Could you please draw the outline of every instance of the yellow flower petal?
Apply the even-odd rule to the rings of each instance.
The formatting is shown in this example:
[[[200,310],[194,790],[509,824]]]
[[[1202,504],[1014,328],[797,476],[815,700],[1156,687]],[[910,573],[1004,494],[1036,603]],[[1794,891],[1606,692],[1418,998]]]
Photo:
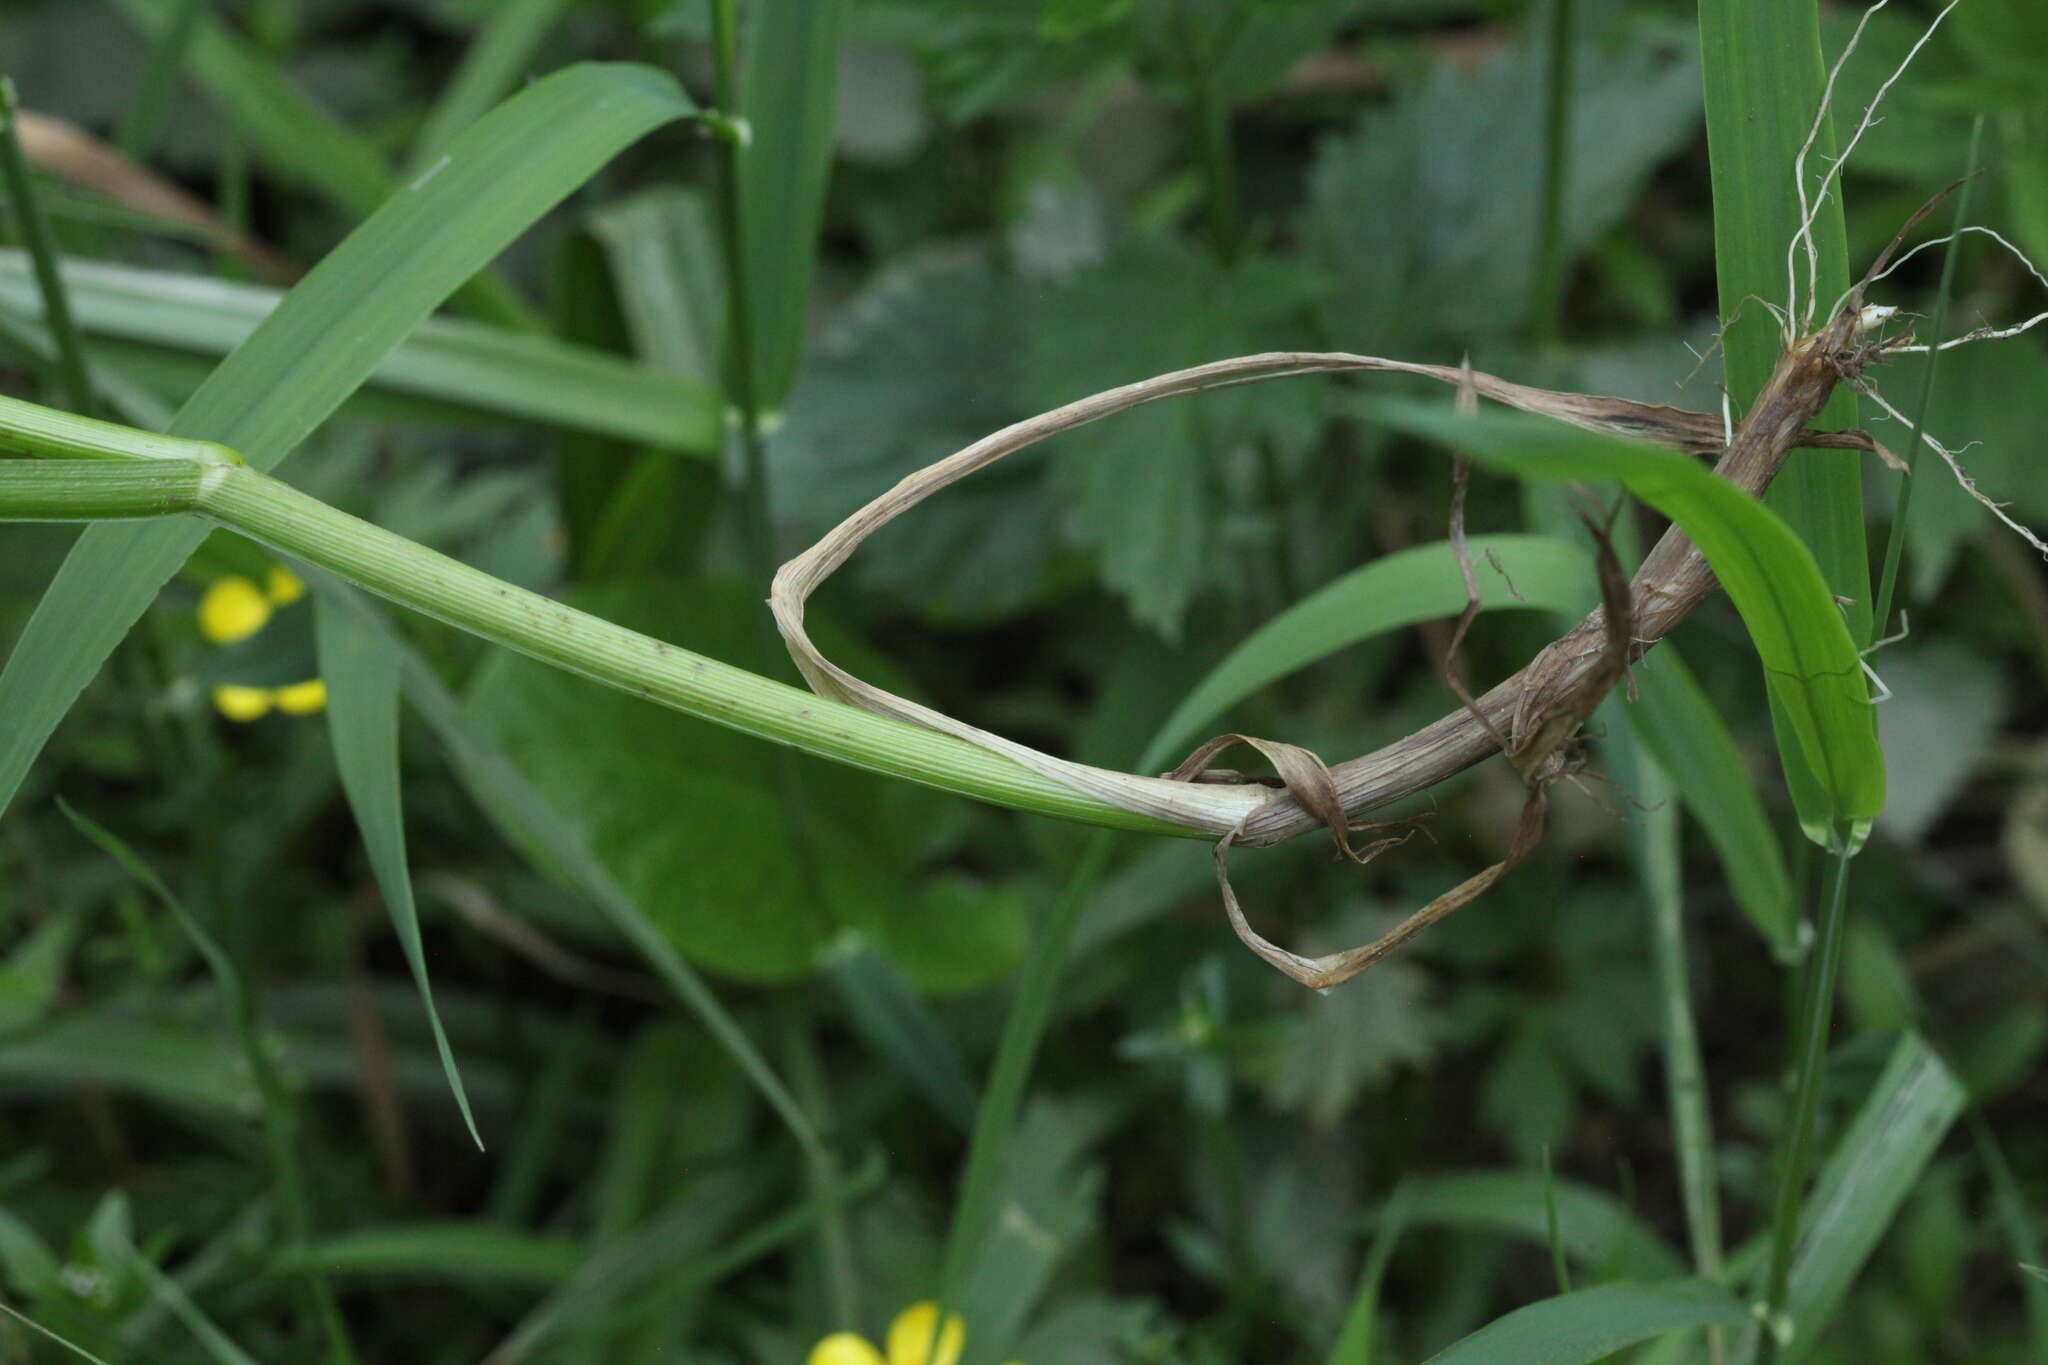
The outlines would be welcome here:
[[[885,1365],[882,1356],[865,1338],[850,1332],[837,1332],[821,1340],[807,1357],[807,1365]]]
[[[305,682],[281,687],[275,690],[274,697],[278,709],[290,715],[307,715],[321,710],[326,702],[326,688],[323,680],[315,679]]]
[[[268,689],[229,685],[219,685],[213,688],[211,696],[215,707],[224,717],[237,722],[249,722],[259,719],[271,710],[273,703],[273,693]]]
[[[958,1315],[949,1315],[938,1339],[935,1356],[927,1356],[938,1314],[937,1304],[923,1300],[903,1310],[891,1325],[887,1339],[887,1365],[956,1365],[964,1347],[965,1327]]]
[[[198,607],[198,623],[202,635],[211,642],[224,645],[234,643],[253,635],[267,623],[272,613],[272,606],[253,582],[242,576],[226,576],[210,584],[203,594]]]
[[[266,594],[272,606],[281,607],[297,600],[306,593],[305,584],[290,570],[281,565],[273,565],[269,570],[266,582]]]

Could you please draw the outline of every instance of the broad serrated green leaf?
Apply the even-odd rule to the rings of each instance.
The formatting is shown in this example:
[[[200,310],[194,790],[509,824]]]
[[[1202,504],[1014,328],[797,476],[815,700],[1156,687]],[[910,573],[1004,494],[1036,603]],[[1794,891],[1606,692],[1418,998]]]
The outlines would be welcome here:
[[[759,777],[776,758],[765,744],[505,652],[487,660],[470,691],[472,712],[579,831],[644,911],[691,961],[729,975],[763,981],[797,979],[819,968],[832,944],[848,929],[866,931],[885,953],[898,933],[914,936],[934,918],[910,881],[927,795],[827,765],[805,765],[804,823],[817,863],[803,869],[791,855],[776,793]],[[583,604],[609,619],[681,640],[714,657],[747,658],[756,638],[757,594],[740,583],[700,582],[681,595],[668,585],[643,581],[612,583],[585,595]]]
[[[972,1326],[966,1344],[964,1365],[990,1365],[1008,1359],[1008,1351],[1059,1264],[1094,1223],[1105,1180],[1100,1163],[1089,1159],[1090,1150],[1104,1138],[1110,1112],[1096,1106],[1038,1099],[1019,1119],[996,1194],[1002,1205],[998,1223],[981,1247],[972,1271],[961,1285],[957,1301],[961,1317]]]
[[[328,726],[336,765],[373,873],[425,1010],[443,1072],[473,1142],[484,1148],[458,1068],[434,1003],[406,853],[399,760],[399,655],[374,627],[358,619],[347,600],[325,595],[315,604],[319,673],[326,687]]]
[[[1124,24],[1133,0],[1110,0],[1103,4],[1060,5],[1065,18],[1029,5],[990,5],[978,0],[918,0],[910,5],[872,8],[866,20],[868,40],[899,43],[913,50],[930,79],[934,103],[944,116],[958,123],[978,118],[1057,82],[1079,78],[1126,57],[1131,42]]]
[[[1626,1347],[1671,1332],[1690,1328],[1747,1326],[1751,1319],[1743,1306],[1726,1288],[1704,1279],[1682,1279],[1652,1284],[1616,1283],[1578,1291],[1520,1308],[1430,1358],[1426,1365],[1588,1365]]]
[[[1820,811],[1830,826],[1866,827],[1883,806],[1885,774],[1858,650],[1809,550],[1778,515],[1685,456],[1510,413],[1485,412],[1462,418],[1445,407],[1397,400],[1366,403],[1368,414],[1400,429],[1431,438],[1500,470],[1526,477],[1621,480],[1637,496],[1682,526],[1703,553],[1743,619],[1761,659],[1773,701],[1783,707],[1787,723],[1779,732],[1780,752],[1819,775]]]
[[[769,455],[777,513],[809,536],[817,536],[901,479],[1025,415],[1016,393],[1032,315],[1028,283],[993,266],[982,253],[939,249],[917,253],[884,269],[832,318],[808,360]],[[1054,512],[1042,462],[1020,455],[922,507],[914,524],[884,527],[844,569],[864,589],[906,599],[940,619],[976,621],[1012,612],[1038,595],[1055,538]]]
[[[1330,342],[1347,350],[1408,355],[1419,340],[1461,346],[1519,328],[1529,317],[1537,264],[1543,170],[1543,54],[1532,47],[1495,60],[1476,75],[1464,75],[1448,63],[1385,107],[1367,112],[1353,131],[1324,138],[1311,174],[1307,229],[1309,244],[1334,280],[1319,312]],[[1651,170],[1683,148],[1698,127],[1699,99],[1695,66],[1635,45],[1611,51],[1589,45],[1576,54],[1562,241],[1568,258],[1584,250],[1629,210]]]
[[[177,414],[170,434],[216,440],[235,448],[257,469],[272,468],[326,418],[443,298],[623,147],[654,128],[691,114],[694,106],[670,77],[646,67],[591,65],[575,66],[530,86],[456,139],[439,170],[397,194],[312,271],[217,369]],[[99,525],[84,533],[0,673],[0,709],[11,721],[0,741],[0,809],[12,799],[35,756],[73,701],[163,584],[207,534],[206,527],[178,522],[144,526]]]
[[[1289,607],[1243,641],[1201,679],[1162,726],[1158,737],[1137,766],[1140,771],[1152,771],[1190,743],[1223,712],[1268,684],[1351,645],[1397,628],[1462,613],[1467,601],[1455,554],[1448,541],[1404,549],[1356,569]],[[1559,539],[1529,535],[1474,536],[1469,544],[1484,609],[1532,609],[1575,614],[1591,605],[1597,591],[1591,559],[1580,547]]]
[[[419,323],[364,379],[366,389],[457,406],[458,413],[481,413],[629,439],[701,455],[714,453],[723,421],[720,398],[708,384],[675,378],[604,352],[540,335],[452,317],[430,317]],[[62,271],[80,324],[90,339],[118,341],[193,359],[225,356],[247,341],[280,306],[283,291],[253,284],[103,263],[73,261]],[[28,319],[41,316],[24,253],[0,248],[0,305]]]
[[[1099,555],[1104,583],[1126,598],[1135,618],[1172,636],[1187,606],[1219,573],[1224,460],[1240,447],[1267,441],[1287,455],[1314,438],[1321,413],[1322,384],[1299,378],[1284,385],[1218,390],[1136,409],[1057,440],[1056,470],[1086,542]],[[1046,301],[1031,344],[1026,387],[1033,406],[1048,410],[1109,387],[1230,355],[1286,348],[1299,342],[1301,316],[1320,285],[1316,273],[1298,262],[1259,257],[1229,267],[1179,241],[1127,241],[1099,265],[1073,273]]]
[[[612,871],[594,856],[584,839],[485,733],[473,724],[456,698],[416,653],[404,652],[402,683],[407,700],[440,739],[473,793],[488,796],[487,806],[510,842],[532,850],[582,894],[633,947],[735,1063],[782,1120],[800,1147],[813,1154],[822,1150],[818,1136],[784,1084],[718,998],[620,886]]]
[[[1443,1015],[1431,999],[1435,983],[1431,974],[1413,961],[1392,961],[1376,966],[1374,989],[1339,992],[1304,1002],[1300,1024],[1276,1051],[1264,1092],[1273,1106],[1302,1117],[1325,1132],[1334,1131],[1367,1095],[1385,1089],[1396,1070],[1426,1072],[1443,1027]],[[1305,936],[1304,951],[1315,952],[1371,940],[1398,923],[1398,917],[1367,909],[1341,917]]]

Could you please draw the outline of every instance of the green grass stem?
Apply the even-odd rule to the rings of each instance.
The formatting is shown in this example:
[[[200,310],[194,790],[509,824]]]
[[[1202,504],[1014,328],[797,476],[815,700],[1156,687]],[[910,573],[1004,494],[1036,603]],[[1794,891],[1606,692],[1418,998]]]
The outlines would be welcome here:
[[[1029,1077],[1051,1016],[1076,925],[1108,863],[1114,840],[1105,830],[1092,836],[1075,862],[1064,891],[1043,924],[1017,986],[977,1116],[947,1238],[937,1298],[941,1307],[927,1351],[935,1354],[937,1336],[996,1221],[1007,1156]]]
[[[0,460],[0,521],[130,518],[196,513],[396,602],[491,641],[655,702],[817,756],[1013,808],[1107,827],[1193,838],[1208,838],[1200,831],[1129,812],[1080,793],[971,743],[865,712],[632,631],[501,580],[326,505],[248,467],[178,460],[124,463]],[[1214,788],[1218,813],[1241,814],[1247,798],[1229,788]]]
[[[1845,937],[1847,883],[1853,850],[1846,836],[1838,835],[1839,845],[1829,873],[1816,947],[1798,1021],[1796,1090],[1793,1111],[1781,1154],[1770,1234],[1771,1253],[1763,1292],[1763,1321],[1757,1365],[1771,1365],[1782,1345],[1778,1324],[1784,1313],[1799,1231],[1801,1208]]]
[[[88,414],[93,410],[93,393],[84,350],[58,266],[56,248],[32,180],[18,131],[19,94],[10,78],[0,77],[0,173],[25,247],[32,261],[45,316],[58,347],[58,368],[64,392],[64,405],[76,412]]]

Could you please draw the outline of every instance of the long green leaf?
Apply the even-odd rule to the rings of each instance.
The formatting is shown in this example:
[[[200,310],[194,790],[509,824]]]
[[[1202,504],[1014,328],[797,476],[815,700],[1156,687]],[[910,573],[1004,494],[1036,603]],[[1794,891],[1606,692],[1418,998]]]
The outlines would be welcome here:
[[[540,335],[452,317],[429,317],[412,330],[364,381],[368,388],[705,455],[715,452],[722,419],[720,399],[709,385],[671,378],[605,352]],[[240,346],[276,311],[285,294],[261,285],[103,263],[71,261],[61,271],[81,327],[89,336],[135,343],[179,357],[222,357]],[[33,319],[41,312],[25,253],[0,249],[0,306]]]
[[[1375,419],[1454,448],[1506,473],[1555,479],[1619,479],[1637,496],[1680,525],[1700,548],[1743,619],[1762,662],[1772,697],[1782,706],[1789,724],[1778,733],[1781,752],[1804,764],[1819,778],[1830,824],[1866,827],[1884,804],[1884,767],[1856,646],[1811,553],[1782,519],[1706,468],[1680,455],[1511,413],[1455,414],[1445,407],[1410,401],[1380,400],[1366,406]]]
[[[1775,322],[1755,299],[1783,306],[1788,297],[1787,251],[1802,220],[1793,166],[1814,125],[1825,80],[1816,6],[1808,0],[1701,0],[1702,69],[1715,211],[1716,262],[1728,389],[1738,407],[1751,399],[1771,372],[1780,344]],[[1871,594],[1862,501],[1860,457],[1854,452],[1808,450],[1789,462],[1767,499],[1811,549],[1831,593],[1846,600],[1850,634],[1860,643],[1872,639]],[[1786,742],[1785,730],[1798,724],[1775,689],[1769,699],[1786,780],[1807,837],[1827,848],[1834,835],[1828,785],[1801,744]],[[1850,282],[1840,186],[1815,214],[1811,239],[1819,253],[1818,308],[1826,308]],[[1809,186],[1835,161],[1832,116],[1822,120],[1804,167]],[[1824,428],[1859,426],[1855,396],[1839,389],[1816,423]]]
[[[746,38],[743,104],[751,129],[742,161],[738,216],[751,267],[743,304],[748,308],[753,400],[759,412],[777,408],[792,388],[804,346],[833,141],[842,40],[851,6],[844,0],[776,0],[752,5]]]
[[[389,169],[373,145],[290,85],[274,62],[211,16],[202,15],[188,39],[184,55],[190,71],[279,177],[316,193],[355,217],[369,214],[394,187]],[[161,42],[178,19],[182,0],[115,0],[118,7],[152,42]]]
[[[137,1249],[130,1244],[127,1249],[134,1272],[149,1286],[152,1293],[192,1334],[208,1357],[218,1365],[258,1365],[257,1359],[245,1351],[214,1323],[173,1278],[164,1273]]]
[[[685,186],[660,186],[603,206],[589,214],[589,231],[604,250],[614,279],[624,284],[618,303],[630,331],[635,352],[654,370],[703,385],[718,383],[725,286],[719,274],[719,247],[711,208],[702,192]]]
[[[305,1247],[299,1255],[322,1266],[329,1274],[402,1277],[412,1281],[486,1280],[539,1289],[551,1289],[573,1274],[586,1253],[578,1238],[559,1234],[537,1234],[485,1222],[445,1222],[378,1226],[320,1240]]]
[[[1046,919],[1019,979],[976,1118],[945,1247],[938,1297],[940,1304],[953,1305],[996,1225],[1010,1143],[1035,1059],[1053,1010],[1074,928],[1107,864],[1114,840],[1108,830],[1092,833],[1074,863],[1061,896]]]
[[[1743,1307],[1725,1288],[1704,1279],[1687,1279],[1648,1284],[1622,1282],[1587,1289],[1535,1303],[1504,1316],[1429,1359],[1426,1365],[1585,1365],[1621,1349],[1679,1329],[1716,1326],[1739,1327],[1751,1321]]]
[[[1371,1365],[1376,1339],[1380,1288],[1398,1240],[1406,1228],[1415,1195],[1415,1184],[1405,1180],[1388,1198],[1379,1215],[1351,1305],[1328,1359],[1328,1365]]]
[[[1208,672],[1169,717],[1138,767],[1141,772],[1156,768],[1223,711],[1269,683],[1352,644],[1397,628],[1462,612],[1466,601],[1454,553],[1448,541],[1405,549],[1353,570],[1288,608],[1242,642]],[[1576,614],[1595,600],[1596,588],[1590,557],[1581,548],[1559,539],[1527,535],[1474,536],[1470,542],[1483,608],[1526,608]],[[1488,555],[1497,556],[1506,577],[1488,567]]]
[[[1509,1234],[1540,1246],[1549,1239],[1544,1181],[1540,1175],[1520,1172],[1472,1172],[1435,1176],[1419,1184],[1404,1213],[1409,1224],[1479,1228]],[[1664,1278],[1681,1274],[1685,1266],[1658,1233],[1606,1192],[1571,1182],[1555,1182],[1561,1244],[1572,1257],[1589,1268],[1621,1267],[1638,1278]]]
[[[1700,0],[1702,70],[1715,212],[1716,267],[1723,320],[1734,319],[1722,336],[1728,388],[1738,405],[1748,403],[1768,376],[1780,350],[1776,322],[1751,297],[1782,306],[1788,296],[1787,251],[1801,220],[1794,161],[1812,126],[1826,79],[1816,6],[1809,0]],[[1790,462],[1771,490],[1769,502],[1810,545],[1832,592],[1850,599],[1851,631],[1859,642],[1870,638],[1870,586],[1862,508],[1861,457],[1852,451],[1808,451]],[[1813,238],[1820,254],[1819,309],[1826,309],[1850,284],[1841,196],[1838,186],[1815,217]],[[1805,163],[1810,203],[1813,185],[1835,160],[1832,118],[1825,120]],[[1840,389],[1815,425],[1842,429],[1858,425],[1854,394]]]
[[[1742,910],[1784,962],[1797,958],[1800,909],[1778,840],[1771,828],[1756,787],[1720,713],[1678,653],[1669,643],[1660,646],[1634,673],[1636,696],[1626,710],[1633,737],[1652,755],[1707,833]]]
[[[2041,1239],[2033,1223],[2035,1216],[2018,1184],[1991,1127],[1977,1107],[1969,1116],[1980,1159],[1988,1175],[1994,1204],[2015,1261],[2023,1275],[2021,1283],[2027,1306],[2034,1355],[2048,1361],[2048,1273],[2038,1265],[2043,1260]]]
[[[673,79],[645,67],[589,64],[569,68],[526,89],[456,139],[440,168],[389,200],[298,285],[178,412],[171,433],[222,441],[260,468],[271,468],[325,419],[447,294],[629,142],[694,110]],[[157,592],[208,532],[204,526],[168,523],[154,526],[99,526],[86,531],[36,611],[0,677],[0,711],[10,721],[0,739],[0,810],[12,800],[30,764],[75,698]]]
[[[276,61],[212,17],[201,17],[184,47],[187,70],[220,108],[239,139],[246,139],[273,175],[285,183],[298,184],[338,206],[352,219],[368,215],[387,197],[403,188],[374,144],[304,95],[285,77]],[[531,328],[536,322],[530,306],[502,279],[485,271],[461,286],[457,297],[468,309],[506,325]],[[175,9],[183,0],[116,0],[130,20],[155,42],[162,42],[178,19]]]
[[[517,822],[508,834],[514,846],[544,848],[555,869],[577,887],[643,957],[749,1079],[807,1152],[823,1150],[821,1140],[788,1090],[704,980],[681,957],[670,941],[619,886],[605,867],[494,742],[469,722],[460,704],[419,655],[406,650],[401,682],[407,699],[441,741],[472,788],[488,789],[492,798],[483,804],[499,822]]]
[[[401,660],[395,648],[374,627],[358,618],[352,605],[337,595],[323,595],[315,604],[319,671],[327,692],[327,718],[337,769],[373,872],[425,1009],[441,1065],[468,1131],[480,1150],[484,1148],[460,1074],[434,1003],[410,876],[403,829],[398,706]]]
[[[24,1326],[94,1365],[110,1365],[105,1360],[81,1346],[33,1320],[9,1304],[0,1301],[0,1310]]]
[[[865,947],[831,964],[829,978],[845,1005],[850,1026],[903,1076],[936,1110],[966,1132],[972,1129],[977,1102],[975,1090],[959,1057],[929,1007],[886,958]]]
[[[1917,1033],[1902,1035],[1878,1081],[1839,1140],[1803,1210],[1785,1306],[1791,1334],[1777,1354],[1781,1365],[1794,1365],[1810,1356],[1848,1289],[1914,1186],[1968,1097],[1962,1085]],[[1752,1331],[1741,1358],[1751,1359],[1758,1335]]]
[[[11,79],[0,74],[0,180],[35,279],[40,307],[56,342],[66,400],[78,412],[90,414],[94,397],[87,373],[87,363],[58,266],[57,253],[36,187],[32,180],[18,129],[18,95]]]
[[[1674,787],[1666,773],[1641,744],[1640,726],[1608,739],[1607,753],[1626,769],[1646,810],[1629,823],[1629,841],[1649,919],[1664,1023],[1661,1031],[1666,1106],[1677,1160],[1694,1272],[1718,1280],[1724,1262],[1710,1099],[1693,1004],[1686,952],[1679,820],[1669,799]]]

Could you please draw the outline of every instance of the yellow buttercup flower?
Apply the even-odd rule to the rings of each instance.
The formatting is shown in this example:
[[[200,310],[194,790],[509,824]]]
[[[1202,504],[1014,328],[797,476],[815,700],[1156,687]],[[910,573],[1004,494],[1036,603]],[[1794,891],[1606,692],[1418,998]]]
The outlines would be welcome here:
[[[198,622],[201,633],[208,641],[220,645],[234,644],[253,635],[268,623],[276,606],[253,581],[238,575],[231,575],[217,580],[208,586],[199,603]]]
[[[296,575],[279,564],[270,567],[262,586],[241,575],[224,576],[208,586],[198,605],[198,627],[203,637],[215,645],[230,646],[252,637],[268,624],[277,610],[304,597],[306,586]],[[243,723],[253,722],[275,710],[292,716],[318,713],[327,701],[324,681],[316,679],[272,688],[227,684],[213,686],[210,696],[216,710],[227,719]]]
[[[273,707],[273,689],[257,688],[223,684],[213,688],[211,695],[215,707],[224,717],[239,722],[253,722],[268,713]]]
[[[837,1332],[819,1341],[807,1358],[807,1365],[885,1365],[884,1358],[864,1337],[852,1332]]]
[[[272,565],[266,577],[265,593],[272,607],[283,607],[305,596],[306,588],[302,580],[282,565]]]
[[[274,689],[271,696],[278,710],[290,715],[308,715],[320,711],[326,703],[326,687],[323,680],[315,679]]]
[[[836,1332],[819,1341],[807,1358],[807,1365],[956,1365],[965,1346],[965,1325],[957,1315],[949,1315],[936,1343],[936,1349],[928,1354],[938,1316],[938,1306],[925,1300],[903,1310],[891,1324],[886,1337],[886,1355],[865,1338],[853,1332]]]

